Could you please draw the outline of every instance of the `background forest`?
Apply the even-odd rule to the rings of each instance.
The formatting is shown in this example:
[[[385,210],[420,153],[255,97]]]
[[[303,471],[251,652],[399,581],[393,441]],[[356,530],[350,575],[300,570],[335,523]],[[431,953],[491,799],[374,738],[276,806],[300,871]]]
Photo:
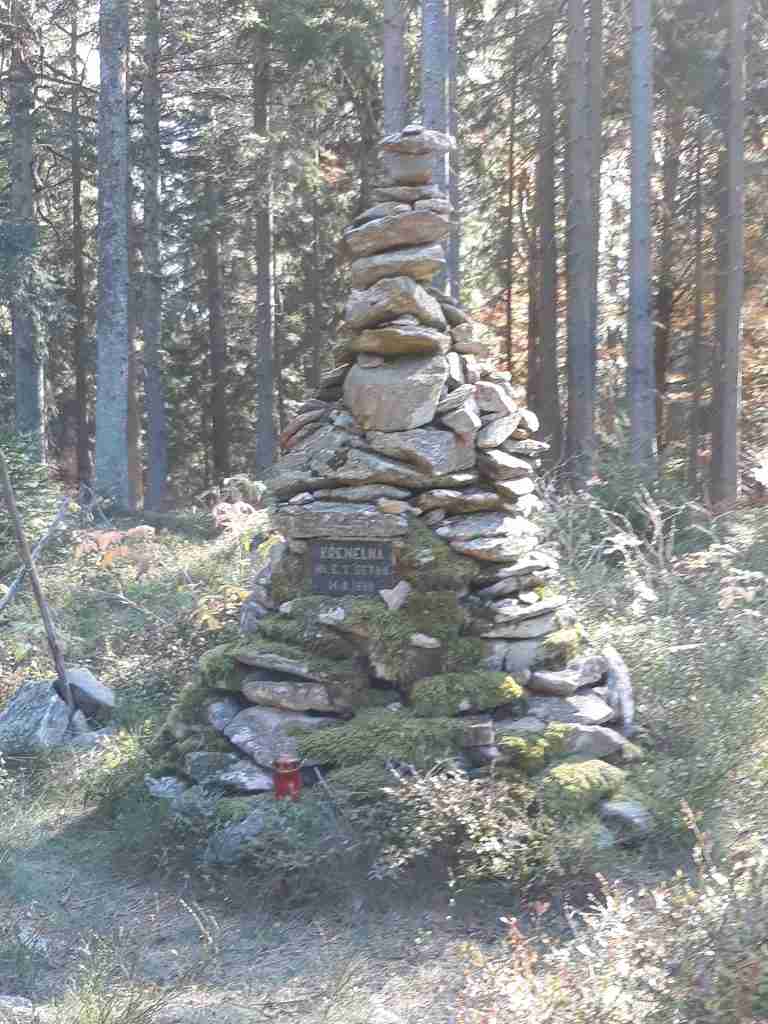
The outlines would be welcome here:
[[[498,357],[540,415],[552,458],[576,484],[591,478],[594,452],[620,449],[630,439],[634,461],[662,469],[716,502],[735,498],[743,470],[752,485],[765,479],[766,339],[763,272],[767,14],[763,0],[634,2],[452,1],[282,0],[207,5],[106,0],[101,5],[13,0],[2,23],[1,277],[0,427],[35,434],[67,482],[96,480],[123,505],[161,509],[242,471],[257,476],[275,460],[277,433],[292,408],[334,363],[334,341],[348,284],[335,247],[343,225],[366,205],[378,172],[375,144],[384,132],[421,118],[459,138],[448,184],[455,212],[448,289],[472,310]]]

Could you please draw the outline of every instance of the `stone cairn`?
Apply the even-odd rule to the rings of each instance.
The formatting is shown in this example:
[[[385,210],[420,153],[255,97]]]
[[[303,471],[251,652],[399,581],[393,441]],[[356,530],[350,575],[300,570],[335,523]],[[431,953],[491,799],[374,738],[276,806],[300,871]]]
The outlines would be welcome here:
[[[388,180],[374,190],[375,205],[359,215],[344,233],[341,251],[351,263],[352,286],[334,366],[280,437],[284,455],[267,481],[274,499],[274,532],[256,551],[255,586],[241,616],[242,641],[210,650],[165,726],[165,763],[174,775],[147,782],[156,795],[169,797],[179,815],[209,817],[229,807],[233,823],[215,833],[206,853],[210,861],[233,861],[263,826],[264,794],[273,789],[272,765],[279,756],[299,757],[309,784],[322,772],[327,784],[368,796],[392,781],[391,768],[404,765],[426,767],[449,754],[470,770],[525,772],[556,801],[578,790],[590,811],[634,829],[647,827],[647,813],[631,800],[614,799],[626,776],[618,764],[639,755],[627,738],[632,730],[632,693],[624,664],[614,650],[591,651],[564,598],[557,593],[557,549],[537,520],[536,470],[547,443],[534,439],[539,420],[520,401],[508,375],[487,366],[470,317],[455,300],[428,283],[446,264],[442,242],[450,232],[451,206],[432,181],[434,160],[454,145],[449,137],[413,124],[380,143]]]

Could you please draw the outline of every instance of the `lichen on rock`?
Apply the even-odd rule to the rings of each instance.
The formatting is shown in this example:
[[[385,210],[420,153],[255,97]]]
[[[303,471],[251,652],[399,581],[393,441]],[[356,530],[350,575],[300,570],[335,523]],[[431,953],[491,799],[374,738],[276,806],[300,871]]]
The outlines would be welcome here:
[[[524,715],[527,707],[525,692],[512,676],[502,672],[482,671],[445,673],[417,681],[411,690],[411,706],[417,715],[429,717],[449,716],[467,712],[476,712],[508,706],[508,717]]]
[[[578,817],[594,809],[600,802],[614,795],[620,791],[627,775],[623,770],[604,761],[594,758],[568,760],[547,769],[539,779],[537,789],[539,800],[547,813],[565,817]]]

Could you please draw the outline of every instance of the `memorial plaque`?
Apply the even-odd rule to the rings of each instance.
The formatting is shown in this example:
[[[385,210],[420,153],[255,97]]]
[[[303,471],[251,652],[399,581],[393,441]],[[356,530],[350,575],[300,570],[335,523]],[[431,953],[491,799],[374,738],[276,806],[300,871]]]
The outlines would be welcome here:
[[[365,595],[374,594],[382,589],[389,589],[397,583],[394,568],[393,545],[388,541],[315,541],[310,544],[309,554],[313,592],[319,594],[338,595]]]

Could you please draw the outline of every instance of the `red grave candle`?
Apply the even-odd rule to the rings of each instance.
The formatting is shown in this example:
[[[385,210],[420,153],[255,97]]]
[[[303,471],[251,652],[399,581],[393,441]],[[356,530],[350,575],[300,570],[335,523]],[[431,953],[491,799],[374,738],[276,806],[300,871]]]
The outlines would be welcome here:
[[[279,800],[287,798],[298,800],[302,784],[299,760],[289,756],[279,756],[273,763],[275,800]]]

